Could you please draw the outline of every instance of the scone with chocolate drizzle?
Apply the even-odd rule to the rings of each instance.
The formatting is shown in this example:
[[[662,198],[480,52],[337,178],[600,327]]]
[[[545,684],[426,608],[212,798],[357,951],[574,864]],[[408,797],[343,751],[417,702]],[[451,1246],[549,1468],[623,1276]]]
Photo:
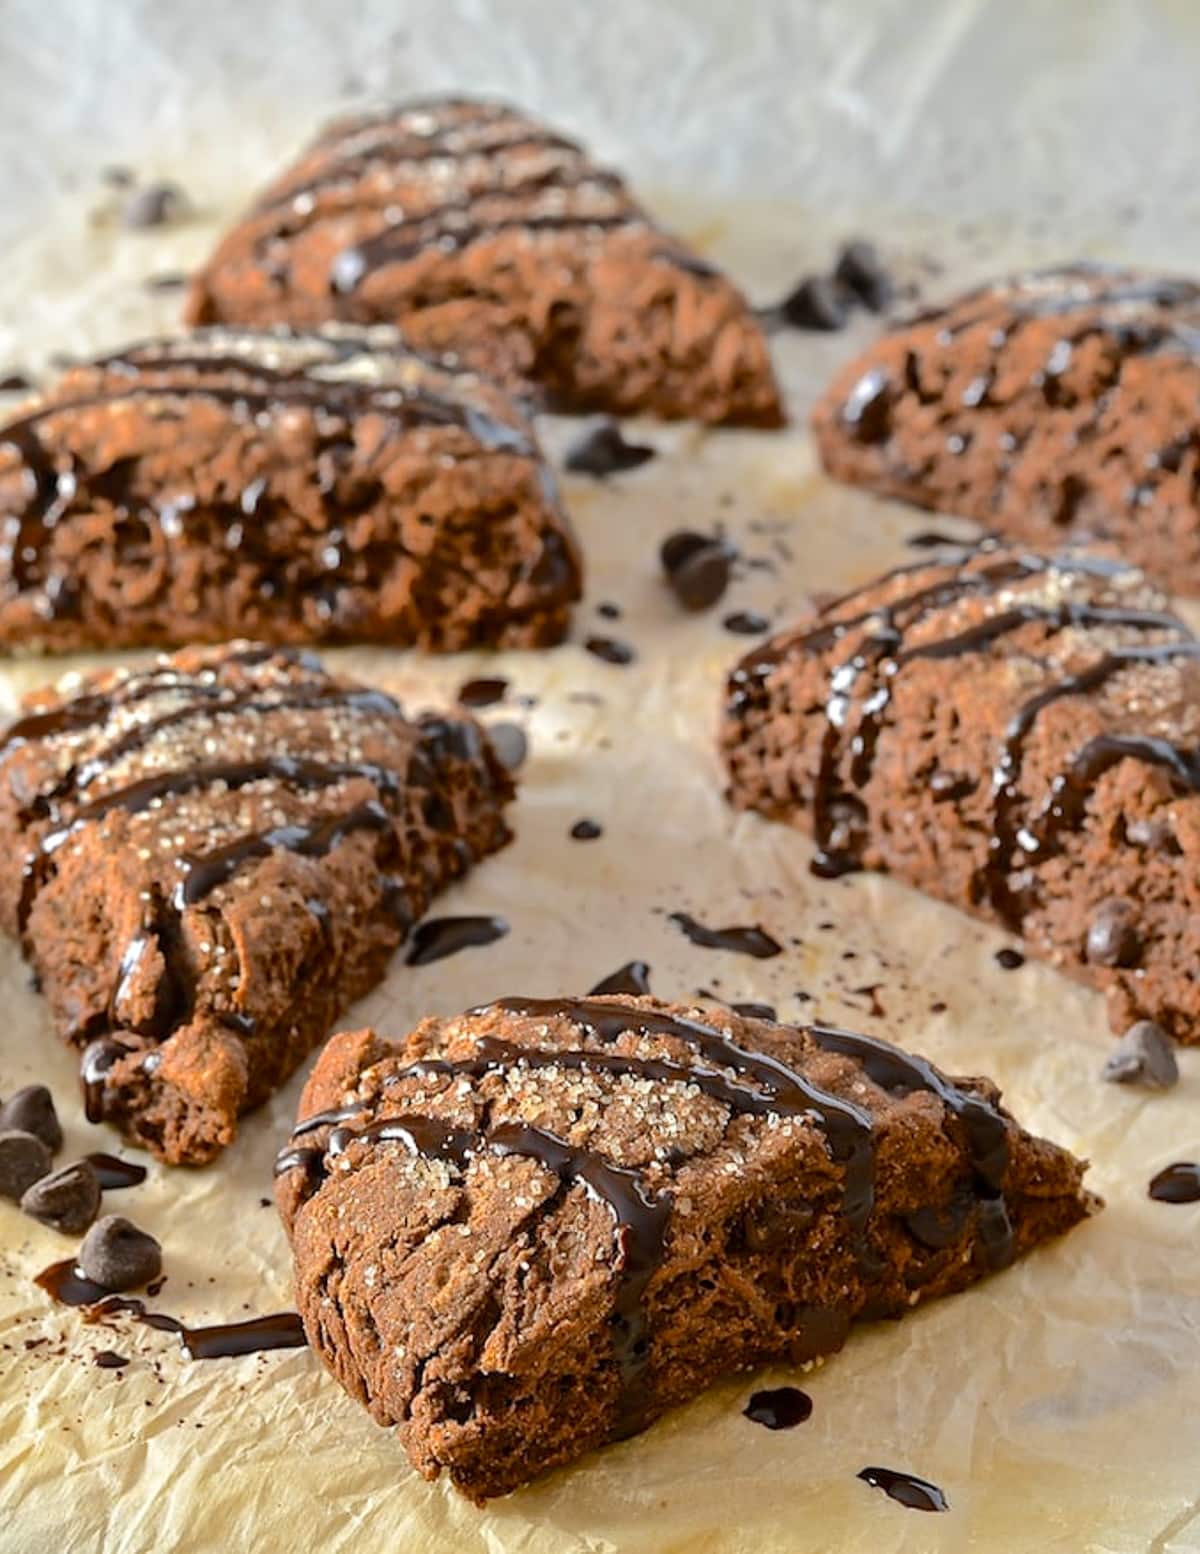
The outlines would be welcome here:
[[[368,641],[436,650],[545,646],[561,640],[582,584],[579,552],[525,410],[509,395],[478,376],[411,352],[393,329],[336,327],[315,334],[218,328],[140,344],[70,369],[55,387],[0,426],[0,647],[61,651],[100,647],[171,646],[248,636],[279,643]]]
[[[1139,571],[1109,558],[1077,552],[1049,556],[990,541],[970,550],[950,549],[875,579],[748,654],[729,676],[721,741],[734,805],[800,827],[816,839],[815,873],[830,876],[861,868],[879,870],[1019,933],[1031,951],[1106,992],[1114,1029],[1150,1018],[1181,1042],[1200,1043],[1200,983],[1193,974],[1200,944],[1200,642]]]
[[[840,1348],[854,1320],[900,1315],[923,1300],[960,1290],[1078,1222],[1098,1204],[1082,1187],[1083,1163],[1018,1127],[988,1079],[954,1079],[887,1042],[824,1026],[799,1028],[631,996],[540,1000],[509,998],[454,1019],[427,1019],[399,1043],[364,1031],[336,1036],[322,1052],[301,1100],[298,1126],[278,1161],[277,1200],[293,1242],[297,1301],[310,1342],[345,1389],[399,1434],[415,1466],[430,1479],[445,1470],[459,1489],[480,1503],[608,1441],[630,1436],[725,1373],[783,1359],[801,1363]]]
[[[380,979],[389,957],[437,891],[510,838],[503,814],[514,787],[479,728],[468,719],[407,718],[392,697],[327,673],[311,655],[241,643],[222,649],[192,649],[142,668],[104,672],[31,697],[0,745],[0,925],[20,940],[63,1038],[79,1050],[89,1118],[109,1120],[167,1162],[203,1163],[233,1139],[239,1114],[259,1104],[283,1082],[346,1006]]]
[[[725,277],[653,222],[617,174],[598,165],[573,141],[513,107],[444,97],[335,122],[270,186],[224,239],[192,285],[187,314],[192,324],[286,322],[306,329],[332,319],[399,324],[415,347],[455,354],[499,379],[535,381],[558,407],[769,426],[784,419],[764,334],[745,299]]]

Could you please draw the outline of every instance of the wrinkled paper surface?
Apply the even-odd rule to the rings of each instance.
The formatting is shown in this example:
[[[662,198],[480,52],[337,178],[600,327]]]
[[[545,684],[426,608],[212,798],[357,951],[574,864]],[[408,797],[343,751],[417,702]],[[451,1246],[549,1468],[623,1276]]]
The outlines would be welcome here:
[[[1087,1156],[1107,1210],[1063,1240],[967,1294],[854,1334],[844,1351],[804,1377],[780,1369],[756,1384],[802,1383],[815,1402],[809,1423],[773,1434],[741,1417],[752,1381],[734,1378],[652,1429],[481,1511],[412,1473],[397,1443],[339,1390],[306,1350],[189,1364],[170,1336],[53,1307],[29,1276],[75,1247],[0,1202],[0,1551],[454,1551],[458,1554],[929,1554],[940,1551],[1178,1554],[1200,1548],[1200,1457],[1193,1424],[1200,1373],[1200,1209],[1150,1203],[1145,1186],[1156,1170],[1200,1147],[1200,1053],[1184,1053],[1181,1086],[1165,1097],[1098,1082],[1110,1039],[1100,998],[1034,963],[1007,973],[993,959],[1006,938],[881,878],[813,879],[804,838],[726,810],[712,744],[722,673],[751,643],[720,629],[724,612],[757,608],[782,623],[815,591],[845,588],[916,554],[903,541],[932,520],[833,486],[817,472],[802,418],[820,384],[873,327],[863,320],[843,336],[777,339],[797,426],[777,436],[638,426],[660,457],[613,481],[563,480],[591,570],[573,644],[553,652],[424,660],[407,653],[339,651],[330,660],[418,706],[443,704],[474,674],[506,675],[510,699],[483,718],[520,720],[531,737],[511,847],[442,899],[435,912],[501,912],[513,929],[500,943],[390,977],[345,1020],[402,1035],[416,1019],[510,993],[581,992],[631,958],[649,961],[656,994],[772,1002],[783,1017],[819,1016],[902,1041],[956,1072],[993,1074],[1022,1122]],[[51,25],[50,8],[0,0],[9,247],[0,281],[0,364],[42,369],[51,351],[83,354],[171,324],[180,294],[146,292],[143,278],[193,266],[248,193],[351,87],[423,89],[452,83],[507,92],[556,115],[659,180],[658,208],[764,301],[829,257],[837,237],[866,229],[927,295],[1013,264],[1086,254],[1189,263],[1188,209],[1175,199],[1185,119],[1153,164],[1134,155],[1149,131],[1117,86],[1178,101],[1198,34],[1184,7],[969,4],[729,7],[703,21],[664,5],[652,34],[634,3],[610,4],[593,40],[557,6],[522,4],[503,28],[471,4],[282,8],[80,5]],[[302,1074],[203,1172],[152,1167],[146,1185],[105,1199],[163,1240],[168,1281],[154,1305],[196,1325],[289,1307],[289,1260],[270,1198],[272,1158],[294,1115]],[[118,1141],[82,1121],[74,1072],[14,947],[0,944],[0,1094],[35,1080],[51,1084],[67,1127],[63,1161]],[[713,613],[684,617],[658,578],[656,548],[672,528],[722,524],[752,561]],[[95,172],[108,159],[180,179],[200,208],[177,228],[123,232]],[[666,918],[680,909],[715,925],[759,923],[788,946],[769,962],[692,947]],[[854,1476],[867,1464],[909,1470],[940,1484],[952,1506],[944,1517],[906,1511]],[[0,672],[6,711],[21,691],[74,665],[27,661]],[[591,631],[627,639],[639,655],[628,669],[600,663],[578,644]],[[1113,133],[1105,93],[1119,112],[1125,156],[1091,158],[1085,185],[1061,173]],[[990,127],[963,77],[1006,106]],[[570,841],[570,825],[586,815],[605,827],[599,841]],[[982,179],[959,175],[958,145],[977,147]],[[572,425],[546,422],[546,446],[560,460]],[[114,1348],[131,1359],[123,1372],[96,1368],[94,1354]],[[742,178],[767,199],[730,201]]]

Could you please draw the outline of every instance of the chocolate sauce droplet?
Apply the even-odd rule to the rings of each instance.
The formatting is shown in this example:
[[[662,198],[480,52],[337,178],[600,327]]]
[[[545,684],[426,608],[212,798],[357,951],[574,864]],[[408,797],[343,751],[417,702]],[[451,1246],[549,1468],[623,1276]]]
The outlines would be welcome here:
[[[426,965],[469,948],[488,945],[507,935],[510,930],[506,920],[498,916],[482,916],[476,915],[428,919],[418,925],[413,933],[406,959],[407,965]]]
[[[842,248],[834,269],[834,279],[849,291],[871,311],[880,313],[888,304],[894,292],[893,282],[882,262],[874,245],[865,239],[851,240]]]
[[[1200,1201],[1200,1162],[1177,1162],[1168,1166],[1154,1176],[1149,1186],[1149,1196],[1154,1200],[1167,1203],[1182,1204]]]
[[[115,1351],[108,1350],[94,1354],[93,1363],[98,1367],[104,1369],[122,1369],[130,1363],[129,1358]]]
[[[745,1417],[772,1430],[789,1429],[809,1420],[814,1407],[808,1394],[793,1386],[783,1386],[778,1388],[758,1390],[752,1394],[743,1413]]]
[[[627,963],[616,971],[599,981],[590,990],[589,996],[626,995],[647,995],[651,992],[650,981],[650,966],[644,961],[636,960]]]
[[[761,635],[770,629],[770,620],[755,611],[737,611],[724,616],[722,623],[724,629],[736,635]]]
[[[632,646],[620,640],[601,636],[589,636],[584,643],[585,649],[594,656],[613,665],[624,666],[634,661],[636,653]]]
[[[717,929],[706,927],[687,913],[675,912],[668,919],[675,923],[693,944],[706,948],[727,950],[760,959],[772,958],[782,953],[783,946],[759,926],[734,926]]]
[[[573,824],[570,830],[570,835],[574,840],[587,841],[597,839],[603,835],[603,827],[593,819],[587,818],[582,818]]]
[[[903,1472],[880,1467],[866,1467],[855,1476],[872,1486],[883,1490],[890,1498],[907,1507],[927,1512],[943,1512],[949,1510],[949,1503],[939,1487],[921,1478]]]
[[[849,312],[847,291],[835,278],[822,275],[810,275],[801,279],[779,305],[778,311],[781,318],[790,325],[803,330],[836,331],[845,326]]]
[[[459,687],[457,699],[462,705],[473,708],[486,707],[502,701],[508,690],[508,681],[500,677],[482,677],[467,681]]]
[[[995,952],[994,958],[1001,969],[1010,970],[1018,969],[1025,964],[1025,957],[1020,951],[1010,947],[1005,947]]]

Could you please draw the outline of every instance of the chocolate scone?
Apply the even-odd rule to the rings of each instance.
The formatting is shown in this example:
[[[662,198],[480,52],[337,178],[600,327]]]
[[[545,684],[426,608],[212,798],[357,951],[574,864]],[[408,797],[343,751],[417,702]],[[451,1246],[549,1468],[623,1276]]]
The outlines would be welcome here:
[[[1172,592],[1200,595],[1200,285],[1188,280],[1149,276],[1104,266],[1079,264],[988,286],[892,331],[842,372],[815,410],[813,424],[824,465],[837,478],[919,505],[969,517],[1004,535],[1044,546],[1085,539],[1108,541]]]
[[[1114,1029],[1149,1017],[1182,1042],[1200,1042],[1200,984],[1191,973],[1200,945],[1200,643],[1138,571],[1123,563],[1077,552],[1050,557],[988,542],[899,569],[828,606],[808,624],[783,634],[747,655],[730,676],[722,738],[733,804],[800,826],[817,840],[816,872],[830,876],[857,868],[878,869],[1023,935],[1031,951],[1106,991]]]
[[[446,97],[332,123],[230,231],[193,284],[186,313],[193,324],[285,322],[307,328],[331,319],[399,324],[415,347],[453,353],[496,377],[538,382],[557,406],[775,427],[784,419],[764,335],[744,298],[729,281],[652,221],[616,174],[600,167],[574,142],[512,107]]]
[[[482,646],[540,647],[561,640],[581,585],[578,551],[531,427],[513,399],[495,385],[410,352],[393,329],[336,327],[321,333],[216,329],[130,347],[119,354],[71,368],[53,390],[0,429],[0,646],[62,650],[221,641],[244,635],[279,643],[370,641],[447,651]]]
[[[202,1163],[233,1139],[238,1115],[262,1102],[288,1076],[346,1006],[380,979],[388,958],[436,891],[510,838],[502,810],[513,794],[512,782],[474,722],[427,716],[410,721],[392,698],[327,673],[308,655],[239,642],[226,649],[191,649],[138,670],[107,671],[31,697],[0,747],[0,926],[20,939],[63,1038],[80,1050],[88,1115],[108,1119],[167,1162]]]
[[[1076,1223],[1097,1204],[1081,1187],[1082,1161],[1020,1130],[988,1079],[949,1079],[925,1061],[875,1039],[821,1026],[799,1029],[632,996],[579,999],[508,999],[453,1019],[427,1019],[400,1044],[365,1031],[336,1036],[322,1052],[301,1100],[298,1127],[278,1163],[277,1200],[293,1241],[297,1301],[310,1342],[347,1391],[398,1432],[415,1466],[429,1479],[446,1470],[456,1487],[480,1503],[598,1445],[634,1433],[726,1372],[784,1359],[802,1363],[840,1348],[854,1320],[899,1315],[924,1300],[960,1289]]]

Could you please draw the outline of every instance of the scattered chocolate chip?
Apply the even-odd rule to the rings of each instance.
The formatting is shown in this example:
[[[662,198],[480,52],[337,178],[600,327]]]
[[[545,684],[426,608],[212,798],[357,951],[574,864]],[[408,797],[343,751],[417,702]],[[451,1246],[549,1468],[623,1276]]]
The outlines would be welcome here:
[[[121,224],[130,229],[143,229],[161,226],[179,218],[187,208],[187,201],[181,189],[176,185],[157,181],[133,192],[121,209]]]
[[[490,706],[504,699],[508,689],[508,680],[498,677],[486,677],[468,680],[459,687],[457,698],[462,705],[474,708]]]
[[[666,570],[667,581],[680,604],[691,613],[708,609],[722,597],[730,582],[733,553],[730,547],[721,541],[708,541],[692,551],[674,567]]]
[[[31,392],[35,390],[36,385],[32,378],[22,371],[15,370],[0,375],[0,393],[12,393]]]
[[[589,818],[582,818],[573,824],[570,830],[570,834],[573,839],[581,841],[588,841],[596,839],[603,835],[603,827],[597,822]]]
[[[1100,904],[1093,917],[1086,937],[1086,958],[1090,963],[1107,967],[1129,967],[1137,963],[1141,950],[1141,941],[1136,929],[1136,911],[1132,903],[1120,898],[1112,898]]]
[[[1178,1082],[1179,1070],[1172,1041],[1159,1025],[1149,1020],[1141,1020],[1132,1025],[1120,1039],[1104,1066],[1101,1076],[1108,1081],[1118,1083],[1137,1083],[1152,1088],[1167,1090]]]
[[[88,1232],[81,1245],[78,1258],[78,1268],[86,1278],[111,1291],[122,1291],[146,1284],[160,1274],[162,1266],[161,1248],[157,1240],[121,1216],[109,1215],[96,1222]]]
[[[588,652],[606,662],[614,665],[623,666],[633,662],[636,656],[635,650],[628,644],[616,639],[596,636],[586,638],[584,645]]]
[[[35,1134],[53,1154],[63,1145],[63,1134],[49,1089],[43,1085],[29,1085],[14,1093],[0,1108],[0,1131],[16,1130]]]
[[[675,571],[696,553],[714,543],[713,537],[696,531],[684,529],[672,532],[661,544],[659,555],[663,570],[669,574]]]
[[[11,1129],[0,1132],[0,1195],[18,1202],[28,1188],[52,1169],[52,1155],[44,1141],[35,1135],[21,1130]]]
[[[803,278],[779,305],[780,316],[791,326],[804,330],[835,331],[845,326],[849,311],[845,290],[835,278],[819,275],[811,275]]]
[[[528,740],[524,731],[519,725],[509,722],[502,722],[488,726],[488,736],[498,760],[507,770],[512,771],[519,769],[526,759],[528,751]]]
[[[182,288],[188,284],[189,278],[186,272],[177,271],[158,274],[147,277],[142,283],[145,290],[151,292],[160,292],[177,290]]]
[[[760,635],[770,630],[770,620],[754,611],[738,611],[725,616],[722,622],[724,629],[736,635]]]
[[[100,1181],[93,1166],[85,1160],[75,1162],[51,1172],[32,1184],[24,1193],[20,1201],[22,1211],[40,1222],[64,1233],[79,1234],[92,1224],[100,1207],[101,1197]]]
[[[590,474],[598,478],[637,467],[655,456],[657,451],[654,447],[627,442],[620,427],[612,418],[603,417],[591,422],[568,450],[565,459],[565,467],[573,472]]]
[[[93,1362],[96,1366],[105,1369],[122,1369],[130,1363],[129,1358],[114,1351],[103,1351],[94,1355]]]
[[[892,279],[883,265],[873,244],[864,240],[853,240],[842,248],[834,269],[834,278],[850,291],[871,311],[880,312],[889,304],[894,292]]]

